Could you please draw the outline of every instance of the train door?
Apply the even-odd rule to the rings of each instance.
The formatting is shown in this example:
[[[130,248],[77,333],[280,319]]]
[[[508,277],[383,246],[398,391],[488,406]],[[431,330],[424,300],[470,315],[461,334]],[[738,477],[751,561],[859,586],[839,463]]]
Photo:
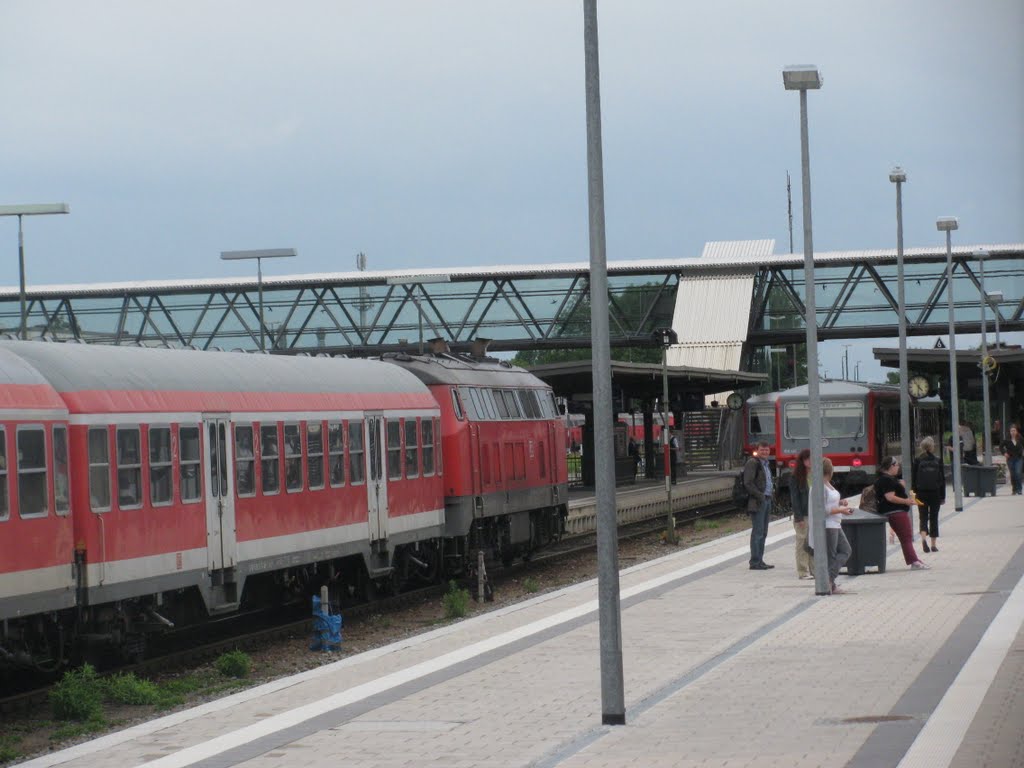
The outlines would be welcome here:
[[[205,458],[207,527],[208,535],[208,566],[211,571],[234,567],[237,560],[237,548],[233,485],[233,479],[230,420],[224,415],[203,415]]]
[[[386,467],[385,422],[382,412],[376,413],[367,413],[365,422],[367,453],[367,478],[369,536],[370,542],[388,538],[388,496]]]
[[[479,496],[482,492],[481,481],[482,460],[479,430],[479,425],[471,423],[469,426],[470,444],[470,462],[472,477],[471,481],[472,485],[472,493]]]

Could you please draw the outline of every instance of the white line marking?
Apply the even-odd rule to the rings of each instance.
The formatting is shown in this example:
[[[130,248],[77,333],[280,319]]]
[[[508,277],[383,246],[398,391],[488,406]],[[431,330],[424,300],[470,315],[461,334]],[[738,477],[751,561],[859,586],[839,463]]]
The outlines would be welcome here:
[[[953,760],[990,687],[1001,664],[1024,622],[1024,577],[1018,583],[982,637],[975,649],[899,764],[897,768],[946,768]]]

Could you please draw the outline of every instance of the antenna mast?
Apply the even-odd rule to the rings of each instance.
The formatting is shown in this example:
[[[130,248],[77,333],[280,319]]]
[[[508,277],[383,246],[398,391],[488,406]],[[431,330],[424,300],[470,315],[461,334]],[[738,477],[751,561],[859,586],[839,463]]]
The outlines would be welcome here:
[[[793,254],[793,220],[792,207],[791,184],[790,175],[787,169],[786,175],[787,179],[786,185],[787,195],[788,229],[789,233],[789,253]]]

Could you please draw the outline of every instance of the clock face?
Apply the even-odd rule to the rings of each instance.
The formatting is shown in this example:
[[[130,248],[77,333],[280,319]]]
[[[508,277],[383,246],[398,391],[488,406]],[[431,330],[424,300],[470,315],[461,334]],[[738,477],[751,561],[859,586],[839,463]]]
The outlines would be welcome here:
[[[927,378],[920,376],[915,376],[909,380],[909,392],[912,396],[920,398],[928,395],[930,390],[930,386]]]
[[[743,404],[743,399],[741,395],[737,393],[732,393],[727,399],[727,403],[728,407],[732,410],[737,410],[741,408]]]

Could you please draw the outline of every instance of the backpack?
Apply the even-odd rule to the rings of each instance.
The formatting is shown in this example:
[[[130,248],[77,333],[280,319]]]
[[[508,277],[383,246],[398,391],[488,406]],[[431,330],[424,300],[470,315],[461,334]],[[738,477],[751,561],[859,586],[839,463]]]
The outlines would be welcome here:
[[[919,459],[916,477],[914,478],[917,490],[940,490],[945,484],[945,479],[943,469],[939,460],[933,455],[927,454]]]
[[[732,493],[732,500],[737,509],[746,511],[750,496],[744,481],[744,467],[735,478]],[[763,471],[760,462],[758,462],[758,471]]]

